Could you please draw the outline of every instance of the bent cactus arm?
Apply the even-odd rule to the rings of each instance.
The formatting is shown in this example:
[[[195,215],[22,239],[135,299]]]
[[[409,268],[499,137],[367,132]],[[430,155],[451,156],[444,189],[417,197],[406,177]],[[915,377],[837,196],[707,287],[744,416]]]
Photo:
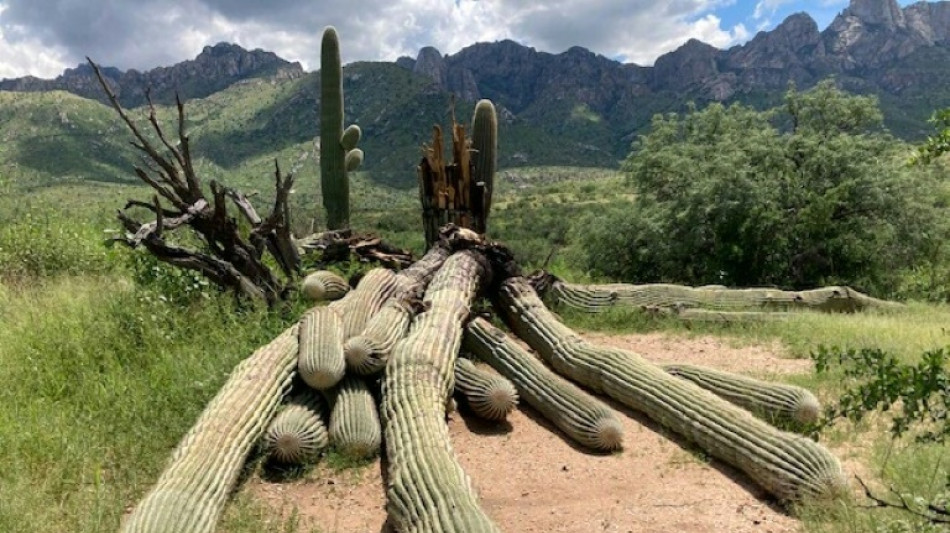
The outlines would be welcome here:
[[[381,445],[382,433],[377,406],[372,394],[364,380],[357,376],[347,376],[331,394],[334,398],[329,427],[330,442],[337,450],[351,458],[358,459],[370,458],[378,453]]]
[[[261,446],[263,453],[284,464],[304,464],[314,461],[320,452],[330,444],[326,426],[327,406],[321,395],[312,391],[305,390],[292,398],[274,418],[263,436]]]
[[[400,280],[395,273],[387,269],[376,268],[366,273],[353,291],[349,292],[343,299],[331,303],[328,307],[336,311],[342,319],[343,325],[343,336],[341,340],[341,350],[342,342],[362,332],[368,322],[381,308],[400,286]]]
[[[383,370],[392,350],[398,341],[405,336],[415,313],[411,304],[399,299],[394,298],[389,301],[370,321],[361,334],[347,340],[343,348],[347,367],[361,375],[370,375]]]
[[[816,422],[820,413],[820,405],[816,397],[809,391],[801,387],[763,381],[748,377],[699,366],[683,364],[669,364],[662,367],[668,374],[687,380],[738,406],[745,408],[770,420],[803,426]]]
[[[477,318],[468,324],[463,341],[463,348],[475,355],[512,381],[523,400],[537,410],[570,438],[586,448],[602,451],[612,451],[622,447],[623,433],[622,426],[614,411],[575,385],[552,371],[503,332],[482,318]]]
[[[350,288],[346,281],[338,275],[330,271],[324,270],[319,270],[308,275],[302,282],[301,290],[306,297],[313,301],[332,301],[337,300],[343,297],[349,292]]]
[[[328,307],[316,307],[307,312],[300,321],[300,334],[298,360],[298,370],[301,377],[310,387],[319,390],[329,389],[339,382],[345,374],[345,362],[342,348],[343,340],[343,322],[334,308]]]
[[[180,442],[156,484],[135,508],[121,529],[122,533],[212,533],[249,453],[276,412],[283,396],[289,391],[296,360],[297,327],[293,326],[238,365],[217,395],[209,404],[196,423]]]
[[[402,533],[442,532],[449,533],[498,533],[498,529],[479,507],[469,479],[454,457],[444,419],[447,399],[452,388],[454,366],[461,341],[462,326],[488,267],[480,253],[465,250],[450,257],[436,275],[425,294],[429,309],[416,317],[407,337],[397,343],[385,372],[382,410],[385,428],[386,450],[389,462],[389,477],[387,491],[387,507],[396,529]]]
[[[518,393],[514,386],[509,380],[502,376],[480,368],[468,359],[460,358],[456,360],[455,371],[455,392],[463,397],[473,413],[484,419],[497,421],[504,420],[510,412],[516,408],[518,403]]]
[[[695,443],[711,455],[741,470],[767,491],[785,500],[835,498],[846,489],[847,483],[839,462],[827,449],[808,439],[778,430],[748,413],[689,382],[675,378],[633,353],[620,350],[599,348],[583,340],[547,310],[535,292],[524,278],[514,277],[503,282],[497,305],[512,329],[559,372],[596,391],[601,391],[618,401],[645,414],[657,422]]]

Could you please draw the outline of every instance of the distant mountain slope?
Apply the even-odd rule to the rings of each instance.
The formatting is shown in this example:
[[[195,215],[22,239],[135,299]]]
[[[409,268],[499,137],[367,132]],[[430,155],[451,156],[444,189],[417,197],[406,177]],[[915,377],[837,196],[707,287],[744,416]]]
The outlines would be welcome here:
[[[802,90],[832,75],[849,91],[879,96],[888,127],[899,136],[915,140],[930,131],[926,120],[935,109],[950,106],[950,2],[921,2],[901,9],[895,0],[855,0],[822,32],[806,13],[792,15],[770,32],[761,32],[746,44],[723,51],[693,39],[648,67],[620,63],[578,47],[553,55],[509,41],[475,44],[447,57],[429,46],[414,58],[401,58],[395,62],[360,62],[345,67],[346,120],[364,128],[365,169],[379,182],[413,185],[422,142],[430,142],[433,123],[447,124],[452,93],[456,95],[455,115],[467,124],[475,100],[490,97],[500,109],[501,166],[538,165],[613,166],[626,155],[635,136],[646,129],[653,114],[685,110],[687,102],[740,102],[759,107],[778,105],[790,82]],[[266,51],[247,51],[235,45],[220,44],[206,49],[194,60],[145,72],[105,69],[126,107],[140,105],[147,85],[158,102],[170,103],[176,89],[189,96],[188,115],[196,152],[223,174],[286,152],[299,159],[314,147],[318,115],[317,76]],[[127,179],[135,155],[125,142],[129,137],[106,106],[47,89],[57,88],[102,101],[102,95],[88,68],[80,66],[53,80],[20,79],[0,81],[0,161],[52,177],[70,175],[103,180]]]

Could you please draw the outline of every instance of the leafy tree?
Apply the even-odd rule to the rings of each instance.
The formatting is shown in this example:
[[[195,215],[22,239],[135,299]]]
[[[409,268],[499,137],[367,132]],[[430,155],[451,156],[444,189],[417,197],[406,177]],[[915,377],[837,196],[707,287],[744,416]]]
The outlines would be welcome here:
[[[588,267],[596,274],[628,280],[743,285],[775,285],[801,288],[830,283],[848,283],[869,290],[893,289],[897,270],[918,260],[928,243],[943,236],[926,229],[939,224],[930,176],[902,165],[907,150],[883,129],[875,98],[844,94],[828,81],[806,92],[789,89],[784,107],[761,112],[739,105],[714,104],[702,110],[691,108],[684,114],[657,115],[653,120],[650,132],[637,140],[623,167],[638,196],[634,211],[606,213],[581,226],[587,234],[581,237]]]

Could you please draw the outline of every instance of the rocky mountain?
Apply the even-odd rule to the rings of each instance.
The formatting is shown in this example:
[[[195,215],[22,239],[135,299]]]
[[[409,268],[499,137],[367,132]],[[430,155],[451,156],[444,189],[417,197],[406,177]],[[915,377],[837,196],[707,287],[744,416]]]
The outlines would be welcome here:
[[[174,102],[176,91],[185,98],[201,98],[222,90],[239,81],[257,77],[298,78],[304,74],[300,63],[291,63],[280,58],[274,53],[261,50],[249,51],[235,44],[221,43],[206,48],[193,60],[185,61],[169,67],[161,67],[143,72],[135,70],[122,71],[111,67],[103,68],[103,73],[112,86],[123,106],[132,107],[145,103],[145,90],[150,90],[154,101],[160,103]],[[62,90],[88,98],[107,102],[91,67],[86,64],[81,64],[75,68],[68,69],[56,79],[48,80],[31,77],[0,80],[0,90],[30,92]]]

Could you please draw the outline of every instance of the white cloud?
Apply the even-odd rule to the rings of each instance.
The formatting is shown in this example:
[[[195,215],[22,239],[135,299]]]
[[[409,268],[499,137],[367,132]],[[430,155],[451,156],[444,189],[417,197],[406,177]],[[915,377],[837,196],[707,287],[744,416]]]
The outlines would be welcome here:
[[[773,15],[778,9],[780,7],[785,4],[791,3],[794,0],[760,0],[756,5],[754,10],[753,17],[754,19],[759,20]]]

